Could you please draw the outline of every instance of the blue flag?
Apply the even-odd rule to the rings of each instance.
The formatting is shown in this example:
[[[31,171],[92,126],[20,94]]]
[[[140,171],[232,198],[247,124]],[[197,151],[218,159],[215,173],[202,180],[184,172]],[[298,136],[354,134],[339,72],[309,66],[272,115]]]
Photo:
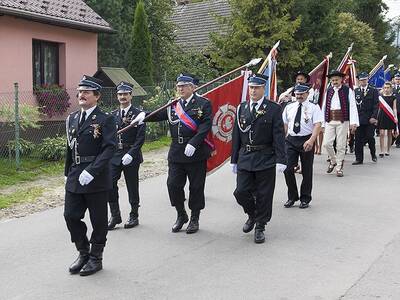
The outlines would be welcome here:
[[[391,81],[392,78],[390,68],[389,68],[385,70],[384,77],[385,81]]]
[[[375,69],[373,74],[370,74],[369,83],[370,84],[379,89],[382,88],[385,82],[385,78],[386,78],[385,74],[384,65],[382,64],[379,66],[380,67]]]

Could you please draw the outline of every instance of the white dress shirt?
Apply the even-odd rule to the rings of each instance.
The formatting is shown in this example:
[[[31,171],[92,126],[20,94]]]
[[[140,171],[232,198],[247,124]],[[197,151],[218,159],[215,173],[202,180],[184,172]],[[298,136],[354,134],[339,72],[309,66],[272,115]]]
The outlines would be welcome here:
[[[120,114],[122,117],[122,111],[125,111],[124,116],[126,116],[128,112],[131,107],[131,103],[129,106],[120,110]]]
[[[295,119],[299,105],[299,102],[292,103],[287,105],[284,110],[282,116],[283,122],[288,125],[288,135],[295,136],[306,136],[312,134],[314,128],[314,124],[319,123],[323,123],[324,117],[320,108],[319,105],[314,104],[307,100],[302,103],[300,125],[300,129],[299,133],[295,133],[293,130]]]
[[[97,106],[95,106],[91,108],[86,110],[86,113],[85,120],[87,120],[89,116],[94,110]],[[85,109],[81,109],[81,114],[79,122],[80,123],[82,118],[82,114],[84,110]]]
[[[253,103],[258,103],[257,104],[255,107],[255,108],[257,112],[262,103],[264,99],[264,97],[263,97],[256,102],[254,102],[252,99],[249,104],[250,104],[250,111],[252,111],[253,107]]]
[[[357,107],[355,99],[355,95],[353,90],[349,87],[349,96],[348,94],[349,100],[349,121],[350,125],[354,125],[359,126],[359,119]],[[341,87],[338,88],[334,87],[334,93],[331,101],[331,105],[330,109],[333,110],[340,110],[341,108],[339,96],[338,91]],[[326,107],[326,103],[324,103],[323,112],[324,113],[325,113]]]
[[[189,98],[185,100],[186,99],[181,98],[182,102],[183,100],[184,106],[188,106],[187,105],[192,99],[194,95],[193,93]]]

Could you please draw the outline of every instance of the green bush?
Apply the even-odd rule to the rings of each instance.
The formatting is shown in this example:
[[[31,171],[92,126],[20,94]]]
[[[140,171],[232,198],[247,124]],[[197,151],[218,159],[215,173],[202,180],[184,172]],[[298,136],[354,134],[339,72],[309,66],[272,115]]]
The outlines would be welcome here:
[[[56,136],[58,137],[51,138],[47,138],[43,139],[42,143],[38,145],[39,158],[50,161],[58,161],[64,158],[65,157],[66,141],[66,137],[64,136]]]
[[[34,150],[35,148],[35,144],[29,141],[28,141],[21,138],[19,139],[20,149],[20,154],[26,156],[30,155]],[[15,156],[15,140],[11,140],[7,142],[7,148],[10,155]]]

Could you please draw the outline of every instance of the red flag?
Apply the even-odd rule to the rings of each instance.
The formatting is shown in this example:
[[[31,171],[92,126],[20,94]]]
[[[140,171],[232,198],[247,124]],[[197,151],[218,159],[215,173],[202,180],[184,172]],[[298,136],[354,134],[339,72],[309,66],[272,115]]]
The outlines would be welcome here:
[[[331,55],[331,54],[327,56],[326,56],[324,60],[316,67],[309,73],[310,79],[309,83],[310,83],[314,91],[314,98],[315,100],[318,96],[318,104],[322,107],[324,96],[325,91],[326,91],[327,82],[327,77],[329,70],[329,62]]]
[[[354,60],[349,56],[346,60],[345,63],[339,71],[345,74],[346,75],[343,81],[343,84],[348,85],[351,89],[355,90],[354,89],[357,85],[356,77],[357,75],[355,65],[356,61]]]
[[[207,162],[207,173],[214,172],[228,160],[231,154],[231,144],[232,134],[236,113],[236,108],[242,100],[242,94],[244,81],[246,78],[246,74],[244,74],[202,95],[207,98],[212,102],[213,117],[212,124],[212,129],[206,138],[213,142],[215,148]]]

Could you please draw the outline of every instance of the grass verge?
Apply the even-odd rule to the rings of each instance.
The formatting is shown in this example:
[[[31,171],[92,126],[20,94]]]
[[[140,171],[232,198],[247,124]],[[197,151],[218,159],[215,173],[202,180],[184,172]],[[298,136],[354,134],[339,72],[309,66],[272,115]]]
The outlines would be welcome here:
[[[10,206],[14,204],[19,203],[28,202],[36,200],[38,197],[42,196],[46,188],[42,187],[34,187],[32,188],[19,190],[13,193],[9,194],[0,194],[0,209],[2,209]]]

